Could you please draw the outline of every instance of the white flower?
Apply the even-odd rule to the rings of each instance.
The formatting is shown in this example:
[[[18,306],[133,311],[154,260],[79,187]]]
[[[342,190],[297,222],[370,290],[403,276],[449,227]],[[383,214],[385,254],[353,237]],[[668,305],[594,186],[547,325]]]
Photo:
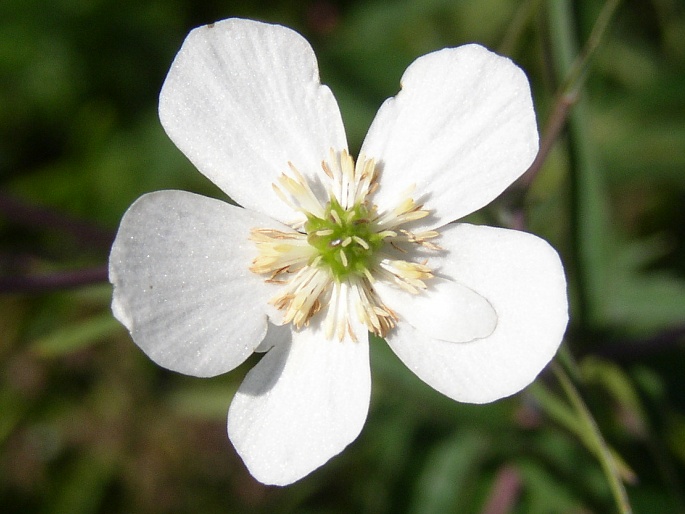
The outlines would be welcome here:
[[[330,460],[359,435],[371,398],[367,330],[384,337],[401,360],[425,382],[456,401],[484,403],[513,394],[529,384],[556,353],[567,323],[566,283],[558,255],[544,240],[522,232],[452,222],[488,204],[527,169],[537,151],[536,122],[527,78],[515,64],[475,44],[443,50],[418,58],[403,75],[401,92],[382,105],[364,142],[356,166],[349,154],[339,109],[328,87],[320,85],[316,60],[310,45],[298,34],[282,26],[232,19],[192,30],[177,55],[160,94],[160,117],[166,132],[197,168],[242,207],[180,191],[162,191],[143,196],[125,213],[110,257],[110,278],[114,286],[113,311],[145,353],[162,367],[196,376],[214,376],[235,368],[254,352],[267,352],[246,378],[229,406],[228,435],[252,474],[263,483],[288,485]]]

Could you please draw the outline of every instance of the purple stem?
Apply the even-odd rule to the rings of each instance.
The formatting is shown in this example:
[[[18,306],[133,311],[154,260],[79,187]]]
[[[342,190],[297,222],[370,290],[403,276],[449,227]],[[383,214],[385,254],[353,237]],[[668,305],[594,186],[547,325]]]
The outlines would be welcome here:
[[[79,287],[108,281],[108,265],[104,265],[95,267],[71,271],[58,272],[50,274],[27,276],[0,277],[0,294],[21,293],[38,293]]]
[[[61,231],[70,234],[84,247],[94,247],[104,249],[109,249],[114,239],[114,234],[109,231],[96,226],[88,222],[62,213],[54,209],[32,205],[0,192],[0,213],[13,223],[21,225]]]
[[[490,494],[481,514],[505,514],[512,511],[520,492],[522,484],[521,479],[517,470],[513,466],[505,465],[498,472],[491,490]]]

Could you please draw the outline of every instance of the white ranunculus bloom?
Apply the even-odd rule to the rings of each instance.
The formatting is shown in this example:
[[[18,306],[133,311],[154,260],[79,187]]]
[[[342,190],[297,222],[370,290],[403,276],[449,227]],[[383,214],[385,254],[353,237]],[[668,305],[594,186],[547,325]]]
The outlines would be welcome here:
[[[558,255],[546,242],[522,231],[449,223],[488,204],[527,169],[536,154],[538,138],[529,85],[523,72],[510,61],[474,44],[438,51],[417,59],[403,74],[401,91],[382,105],[368,133],[356,164],[349,155],[341,115],[331,91],[320,83],[315,55],[305,39],[285,27],[231,18],[190,32],[172,66],[160,95],[160,117],[166,132],[197,168],[242,207],[180,191],[162,191],[142,196],[124,215],[110,258],[110,278],[114,286],[113,310],[141,349],[162,367],[195,376],[214,376],[235,368],[254,352],[267,352],[242,383],[228,413],[228,435],[254,477],[267,484],[291,484],[329,460],[358,436],[367,415],[370,396],[368,331],[384,337],[401,360],[425,382],[456,401],[483,403],[511,395],[531,383],[556,352],[567,324],[566,282]]]

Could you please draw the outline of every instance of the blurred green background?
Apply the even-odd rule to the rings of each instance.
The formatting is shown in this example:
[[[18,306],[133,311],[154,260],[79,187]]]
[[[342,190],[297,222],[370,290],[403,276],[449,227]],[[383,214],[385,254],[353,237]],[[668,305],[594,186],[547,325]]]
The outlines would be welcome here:
[[[4,513],[353,513],[602,513],[616,511],[607,480],[584,432],[582,420],[551,371],[515,397],[484,406],[456,404],[424,385],[378,340],[372,349],[373,394],[369,419],[360,437],[343,454],[298,483],[286,488],[265,487],[251,479],[226,438],[225,419],[229,401],[252,361],[226,376],[210,379],[184,377],[158,368],[141,353],[109,312],[111,286],[101,281],[111,239],[124,210],[141,194],[167,187],[222,197],[222,193],[200,175],[166,137],[156,117],[157,95],[171,61],[190,28],[234,15],[276,22],[303,32],[318,53],[323,81],[331,86],[341,106],[352,151],[356,151],[381,101],[397,92],[402,71],[420,54],[473,41],[510,56],[529,73],[542,133],[571,62],[589,36],[604,4],[597,0],[221,1],[159,0],[1,0],[0,5],[0,511]],[[685,4],[680,0],[624,0],[618,8],[597,50],[567,123],[529,189],[515,188],[470,221],[502,225],[525,224],[558,248],[567,267],[573,310],[565,345],[567,369],[611,448],[620,456],[622,474],[635,513],[685,512],[685,113]],[[63,289],[80,281],[93,284]]]

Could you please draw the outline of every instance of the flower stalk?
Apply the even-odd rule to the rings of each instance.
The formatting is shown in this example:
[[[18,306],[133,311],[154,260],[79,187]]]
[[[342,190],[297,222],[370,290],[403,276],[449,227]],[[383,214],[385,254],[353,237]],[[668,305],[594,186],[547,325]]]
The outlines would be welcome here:
[[[559,362],[556,360],[552,362],[551,367],[557,379],[580,419],[584,438],[591,446],[592,451],[597,457],[607,479],[618,510],[621,514],[632,514],[632,508],[617,465],[614,457],[590,411],[567,373]],[[569,360],[571,356],[567,355],[565,360]]]

